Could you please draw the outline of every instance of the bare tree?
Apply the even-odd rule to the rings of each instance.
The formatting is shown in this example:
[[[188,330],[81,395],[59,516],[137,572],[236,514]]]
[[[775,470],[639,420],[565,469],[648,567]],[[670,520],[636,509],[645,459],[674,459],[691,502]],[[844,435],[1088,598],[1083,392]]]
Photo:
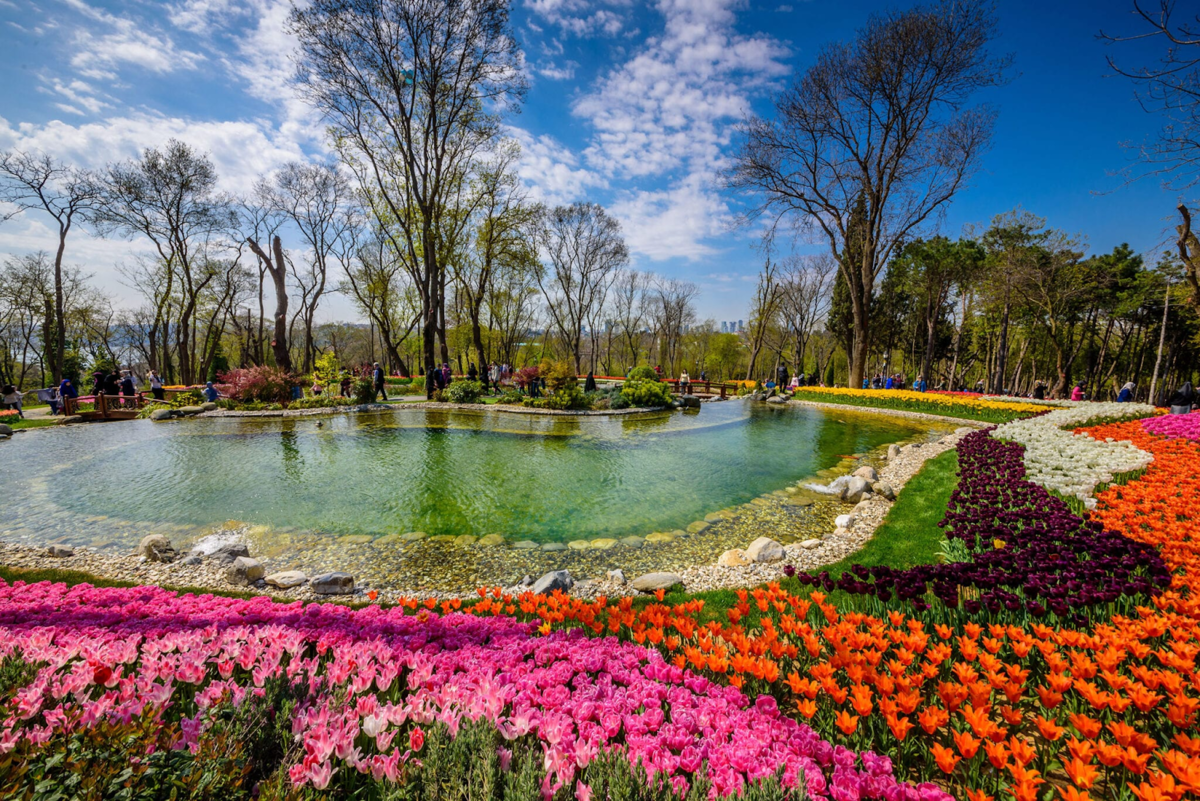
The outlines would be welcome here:
[[[729,184],[759,194],[760,202],[751,215],[771,214],[777,223],[785,217],[823,235],[849,286],[855,333],[849,383],[859,385],[866,365],[875,282],[897,246],[944,208],[975,171],[991,137],[994,115],[986,106],[964,107],[975,90],[1002,82],[1009,58],[993,59],[987,50],[997,24],[987,0],[944,0],[936,4],[873,17],[851,42],[826,45],[814,63],[776,102],[774,119],[749,119]],[[861,203],[865,225],[851,225]]]
[[[448,266],[467,220],[465,184],[474,161],[496,138],[499,128],[496,112],[507,102],[516,102],[524,93],[520,51],[508,26],[508,0],[317,0],[292,10],[290,29],[300,41],[299,79],[307,96],[332,124],[339,155],[356,176],[383,236],[410,274],[421,302],[423,353],[427,365],[433,363],[436,336],[444,321],[444,293]]]
[[[695,320],[695,309],[693,303],[700,290],[694,283],[672,279],[660,279],[655,281],[651,295],[653,300],[650,314],[655,323],[661,361],[665,362],[668,373],[674,375],[678,374],[679,360],[679,346],[685,331]]]
[[[154,320],[150,332],[150,366],[170,376],[170,333],[174,333],[180,378],[187,384],[197,380],[193,341],[193,316],[202,293],[218,273],[210,260],[210,249],[216,240],[234,227],[235,217],[229,199],[216,192],[217,173],[209,157],[172,138],[163,149],[147,148],[140,159],[108,166],[99,179],[99,196],[93,217],[100,232],[130,238],[143,235],[152,243],[164,274],[162,291],[158,293]],[[166,314],[176,292],[180,292],[177,315]]]
[[[422,319],[420,304],[403,263],[396,255],[385,238],[375,236],[358,245],[341,257],[345,280],[339,287],[368,317],[373,327],[377,329],[386,354],[384,358],[390,368],[398,369],[401,373],[411,374],[400,353],[400,347]]]
[[[550,319],[568,352],[573,358],[576,372],[581,370],[583,328],[603,301],[615,273],[628,262],[628,250],[621,234],[619,222],[597,204],[577,203],[568,206],[558,206],[545,215],[540,232],[540,243],[549,260],[549,269],[537,276],[539,286],[546,297]]]
[[[629,359],[626,366],[630,368],[637,366],[648,304],[648,292],[653,280],[652,274],[639,272],[635,270],[622,270],[614,281],[611,307],[614,318],[614,326],[624,339]]]
[[[815,328],[824,318],[829,308],[834,272],[837,268],[831,257],[821,257],[789,259],[783,266],[780,306],[781,315],[794,343],[793,360],[793,373],[804,372],[806,348]]]
[[[287,292],[286,280],[288,266],[280,235],[274,235],[271,240],[272,253],[267,253],[254,238],[248,237],[245,241],[258,259],[259,263],[272,278],[275,290],[276,304],[274,315],[274,332],[271,344],[277,368],[291,374],[293,367],[288,340],[288,312],[289,300]]]
[[[506,141],[500,145],[493,157],[480,166],[472,182],[471,191],[477,196],[474,201],[475,215],[471,229],[473,236],[461,256],[452,262],[452,271],[458,298],[462,304],[471,329],[471,339],[480,368],[484,368],[488,358],[483,342],[481,320],[493,282],[498,273],[514,270],[523,271],[537,267],[537,254],[533,242],[536,237],[535,225],[543,211],[530,203],[515,171],[515,165],[520,156],[520,149],[515,141]]]
[[[12,151],[0,153],[0,200],[13,204],[21,211],[43,211],[53,219],[58,229],[58,242],[54,257],[54,343],[49,355],[49,368],[55,383],[61,381],[66,339],[63,262],[67,238],[77,216],[84,217],[96,202],[97,188],[93,176],[87,172],[61,163],[47,155]]]
[[[348,179],[332,165],[290,163],[269,179],[260,179],[255,189],[260,204],[282,215],[297,227],[310,252],[302,270],[291,260],[292,274],[300,291],[299,308],[295,314],[303,323],[302,372],[310,373],[315,357],[313,330],[315,314],[328,285],[330,260],[339,243],[355,224],[356,211],[352,203],[354,194]],[[260,263],[267,264],[260,256]]]
[[[753,379],[754,371],[758,357],[763,347],[769,328],[774,324],[779,311],[782,289],[779,278],[779,266],[768,257],[759,276],[751,308],[750,318],[750,355],[745,380],[749,381]]]

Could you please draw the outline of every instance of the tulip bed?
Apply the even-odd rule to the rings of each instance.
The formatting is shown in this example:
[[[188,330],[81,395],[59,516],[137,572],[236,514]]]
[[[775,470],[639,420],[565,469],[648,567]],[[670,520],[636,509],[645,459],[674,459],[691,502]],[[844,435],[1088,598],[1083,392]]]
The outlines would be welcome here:
[[[996,423],[1008,422],[1045,411],[1044,407],[1015,400],[986,400],[974,395],[957,395],[899,390],[868,390],[843,388],[800,387],[796,391],[795,397],[801,400],[883,409],[892,409]]]
[[[700,788],[702,797],[731,795],[750,783],[775,780],[819,798],[942,799],[944,792],[898,784],[887,758],[832,745],[779,710],[770,694],[751,701],[742,691],[667,662],[655,649],[615,638],[587,638],[582,630],[552,632],[515,619],[518,603],[532,611],[533,600],[496,597],[464,614],[448,603],[441,613],[413,602],[391,609],[291,604],[176,594],[153,587],[122,589],[19,583],[0,586],[0,677],[0,797],[24,797],[49,784],[94,780],[117,746],[126,746],[129,764],[106,784],[77,786],[73,796],[107,798],[123,783],[147,788],[166,778],[200,798],[220,783],[218,798],[249,797],[254,773],[257,797],[299,797],[296,793],[323,790],[331,797],[378,796],[371,786],[404,786],[419,780],[427,730],[437,725],[452,733],[483,721],[496,731],[491,760],[510,761],[516,748],[539,753],[537,792],[542,798],[590,798],[589,767],[613,750],[668,786],[656,798]],[[236,742],[262,727],[282,734],[246,752]],[[259,708],[267,717],[257,726],[230,727],[239,710]],[[86,758],[98,733],[108,742],[106,759]],[[260,751],[274,748],[273,761],[264,765]]]

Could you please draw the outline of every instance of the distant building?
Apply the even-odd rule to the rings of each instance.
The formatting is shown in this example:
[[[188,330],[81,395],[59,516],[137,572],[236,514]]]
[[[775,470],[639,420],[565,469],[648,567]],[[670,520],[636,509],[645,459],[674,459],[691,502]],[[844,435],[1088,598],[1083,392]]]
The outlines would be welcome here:
[[[728,333],[728,323],[725,321],[721,321],[720,326],[721,333]]]
[[[739,319],[737,322],[737,332],[740,333],[744,332],[744,320]]]

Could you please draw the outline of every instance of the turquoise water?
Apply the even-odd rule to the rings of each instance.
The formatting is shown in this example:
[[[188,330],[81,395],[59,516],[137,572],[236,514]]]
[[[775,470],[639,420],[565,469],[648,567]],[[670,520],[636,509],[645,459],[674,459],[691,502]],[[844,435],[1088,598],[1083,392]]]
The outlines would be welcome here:
[[[0,531],[30,539],[53,532],[54,539],[87,543],[108,537],[115,545],[155,527],[202,528],[233,519],[276,529],[376,536],[422,530],[430,535],[501,534],[510,540],[565,541],[680,528],[713,512],[779,489],[851,455],[922,433],[927,427],[904,419],[795,406],[776,408],[742,402],[706,404],[699,413],[655,413],[616,417],[562,418],[483,412],[446,412],[411,409],[387,413],[282,419],[199,419],[162,423],[143,421],[31,432],[0,445],[7,463],[27,465],[5,484]]]

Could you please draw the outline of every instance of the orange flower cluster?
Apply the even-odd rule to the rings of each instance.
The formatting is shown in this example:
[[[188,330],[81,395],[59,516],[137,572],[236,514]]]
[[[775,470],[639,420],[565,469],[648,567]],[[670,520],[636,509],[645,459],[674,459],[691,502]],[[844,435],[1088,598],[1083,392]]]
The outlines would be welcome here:
[[[463,610],[476,615],[516,615],[538,623],[543,634],[559,626],[581,626],[596,635],[613,635],[660,649],[674,665],[725,681],[750,693],[768,693],[834,743],[889,754],[901,775],[915,780],[936,780],[976,801],[1011,796],[1018,801],[1036,801],[1052,791],[1068,801],[1107,797],[1157,801],[1175,801],[1200,792],[1200,736],[1192,736],[1200,708],[1200,678],[1194,670],[1199,646],[1193,627],[1175,628],[1164,610],[1140,609],[1138,619],[1119,618],[1088,633],[1054,629],[1025,619],[1004,625],[961,624],[948,612],[943,622],[894,610],[883,617],[836,609],[821,592],[804,599],[773,584],[740,594],[726,621],[706,620],[703,600],[671,606],[656,601],[642,607],[629,598],[582,600],[560,594],[510,596],[499,590],[480,590],[480,602],[464,606],[460,601],[403,601],[410,610]]]

